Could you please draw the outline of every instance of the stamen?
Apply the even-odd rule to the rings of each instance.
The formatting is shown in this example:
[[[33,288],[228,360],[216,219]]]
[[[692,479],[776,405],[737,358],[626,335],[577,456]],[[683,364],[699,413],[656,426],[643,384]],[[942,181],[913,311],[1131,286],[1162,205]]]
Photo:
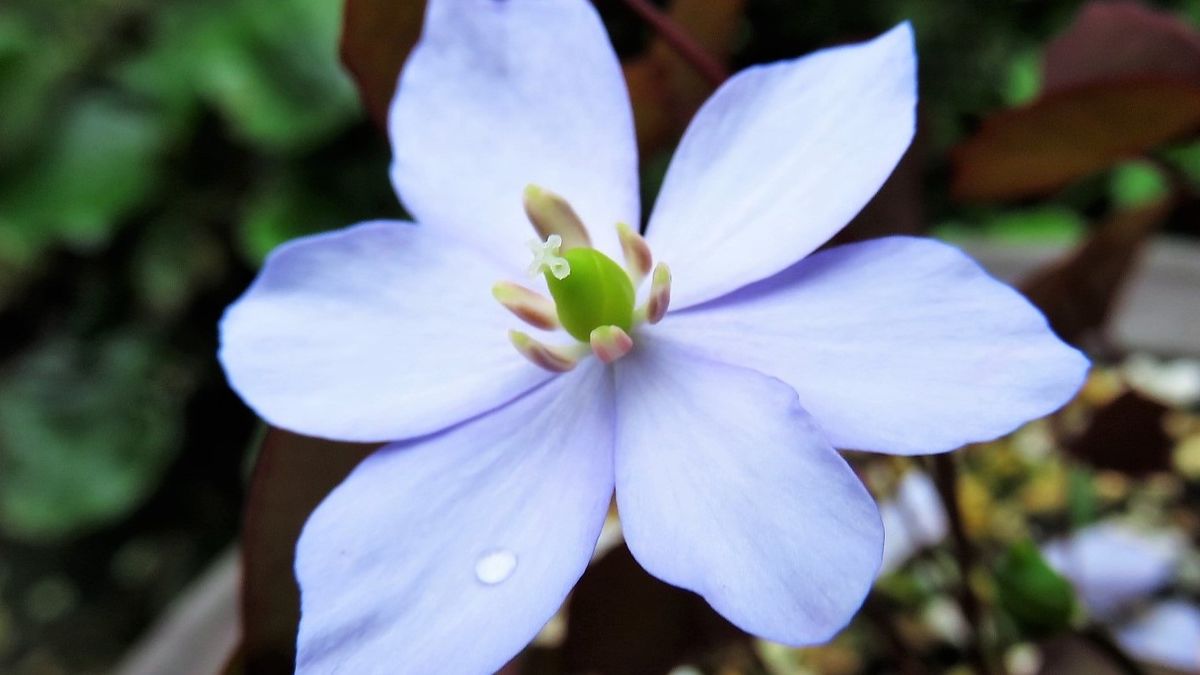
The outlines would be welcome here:
[[[626,263],[625,268],[636,288],[645,277],[651,270],[653,257],[650,248],[645,239],[627,224],[622,222],[617,224],[618,235]]]
[[[600,360],[606,364],[612,363],[627,354],[633,348],[633,342],[631,338],[624,330],[617,326],[610,325],[596,328],[590,333],[590,344],[593,352]]]
[[[561,280],[569,276],[571,270],[569,262],[559,254],[562,243],[562,237],[557,234],[550,234],[544,242],[533,240],[529,242],[530,249],[534,256],[528,270],[530,276],[538,276],[545,270],[549,271],[555,278]]]
[[[666,313],[669,305],[670,299],[671,275],[669,269],[665,263],[659,263],[654,269],[650,294],[646,304],[639,310],[640,318],[651,324],[657,324]]]
[[[586,353],[586,346],[580,343],[569,346],[559,346],[547,345],[519,331],[509,330],[510,340],[514,346],[523,356],[536,365],[548,371],[559,373],[571,370]]]
[[[524,189],[524,207],[527,215],[539,237],[544,240],[554,235],[560,236],[564,250],[592,246],[585,226],[568,202],[562,197],[554,193],[531,184]]]
[[[530,289],[515,283],[507,281],[500,281],[493,286],[492,293],[496,300],[520,319],[533,326],[545,330],[555,330],[560,327],[554,303],[549,299]]]

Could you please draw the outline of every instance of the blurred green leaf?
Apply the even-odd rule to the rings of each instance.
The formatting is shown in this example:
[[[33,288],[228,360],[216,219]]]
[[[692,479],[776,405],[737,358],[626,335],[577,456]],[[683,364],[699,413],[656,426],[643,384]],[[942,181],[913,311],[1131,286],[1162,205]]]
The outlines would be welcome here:
[[[128,91],[154,105],[159,116],[171,128],[172,134],[181,134],[187,131],[200,107],[200,94],[197,74],[202,70],[204,53],[200,48],[199,35],[207,24],[195,16],[196,10],[182,10],[176,5],[166,4],[160,12],[154,15],[149,42],[144,49],[114,65],[112,77]]]
[[[184,393],[188,388],[146,336],[120,333],[95,342],[60,337],[16,358],[0,384],[0,526],[7,535],[28,540],[46,540],[68,536],[123,516],[151,492],[177,448]]]
[[[1035,244],[1068,244],[1080,241],[1087,232],[1085,220],[1076,212],[1064,206],[1048,205],[1033,208],[993,213],[983,218],[977,223],[970,224],[960,221],[949,221],[934,228],[934,235],[950,241],[960,241],[985,237],[999,242],[1022,245]]]
[[[1049,636],[1068,627],[1076,607],[1073,587],[1047,564],[1032,541],[1026,540],[1014,544],[1000,559],[994,571],[999,604],[1017,623],[1025,634],[1037,637]]]
[[[51,102],[63,79],[76,59],[80,44],[68,41],[52,49],[45,49],[46,36],[39,32],[25,16],[16,13],[0,11],[0,99],[3,103],[3,112],[0,116],[0,162],[9,162],[15,157],[24,154],[33,143],[40,138],[47,111],[53,109]]]
[[[259,185],[246,207],[238,232],[238,247],[244,259],[253,266],[260,266],[268,253],[278,245],[294,238],[346,225],[337,204],[324,192],[309,185],[294,173],[285,172],[270,177]]]
[[[1119,207],[1130,208],[1144,206],[1162,200],[1168,196],[1170,189],[1162,173],[1150,163],[1138,161],[1121,164],[1114,168],[1110,180],[1110,190],[1114,204]]]
[[[1067,504],[1067,512],[1073,527],[1078,528],[1088,524],[1096,519],[1098,511],[1098,498],[1094,479],[1091,473],[1078,467],[1071,467],[1068,471]]]
[[[329,0],[297,0],[262,2],[255,0],[234,0],[209,7],[199,26],[196,80],[203,95],[222,112],[236,131],[252,142],[277,151],[303,150],[325,140],[361,115],[353,84],[340,67],[337,57],[340,4]]]
[[[201,100],[216,108],[236,134],[250,143],[273,152],[301,152],[331,138],[361,115],[352,83],[340,67],[336,53],[340,14],[338,3],[327,0],[277,0],[267,3],[250,0],[216,0],[205,3],[172,2],[153,15],[148,49],[117,66],[113,76],[131,90],[156,102],[171,120],[182,127],[196,111]]]
[[[227,268],[228,260],[216,235],[191,218],[177,213],[155,223],[139,241],[130,270],[134,289],[143,305],[154,314],[161,316],[175,315],[182,311],[197,292],[218,281]]]
[[[1178,167],[1191,181],[1200,182],[1200,143],[1193,142],[1176,146],[1163,150],[1162,155],[1164,160]]]
[[[1003,240],[1028,243],[1071,243],[1081,240],[1087,229],[1085,221],[1077,212],[1062,206],[1049,205],[1043,207],[1007,212],[998,215],[985,226],[990,236]]]
[[[23,261],[50,243],[60,241],[79,249],[95,248],[108,240],[119,220],[146,198],[154,187],[160,174],[158,163],[165,141],[162,127],[154,116],[108,93],[97,93],[75,101],[62,127],[53,132],[50,144],[32,165],[12,172],[0,189],[0,259]]]
[[[1042,84],[1041,61],[1042,57],[1040,51],[1033,49],[1029,49],[1017,55],[1012,61],[1009,67],[1008,76],[1003,92],[1005,101],[1008,105],[1014,106],[1026,104],[1031,101],[1037,96]]]

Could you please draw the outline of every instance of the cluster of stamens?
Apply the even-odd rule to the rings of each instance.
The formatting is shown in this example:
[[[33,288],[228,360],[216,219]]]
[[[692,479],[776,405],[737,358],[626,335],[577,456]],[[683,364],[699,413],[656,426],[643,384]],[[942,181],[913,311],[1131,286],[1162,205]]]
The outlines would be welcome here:
[[[666,313],[670,297],[670,272],[665,264],[653,265],[653,258],[646,240],[626,223],[618,223],[617,228],[625,264],[620,266],[592,246],[586,227],[569,203],[558,195],[531,185],[524,192],[525,210],[539,238],[529,244],[534,257],[529,269],[531,276],[544,276],[552,298],[515,282],[500,281],[493,288],[493,296],[517,317],[534,327],[549,331],[562,329],[575,339],[572,343],[560,345],[546,344],[521,331],[510,330],[509,337],[516,350],[539,367],[555,372],[567,372],[590,352],[606,363],[612,363],[632,350],[634,343],[630,333],[641,323],[658,323]],[[646,303],[635,308],[636,288],[651,275],[651,287]]]

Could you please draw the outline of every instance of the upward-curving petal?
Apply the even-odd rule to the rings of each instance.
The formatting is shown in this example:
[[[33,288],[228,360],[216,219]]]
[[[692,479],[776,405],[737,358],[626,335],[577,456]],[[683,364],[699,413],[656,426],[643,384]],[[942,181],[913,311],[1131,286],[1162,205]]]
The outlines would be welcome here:
[[[922,454],[951,450],[968,443],[990,440],[1059,408],[1079,389],[1089,365],[1086,358],[1054,336],[1041,313],[1013,289],[997,281],[956,248],[927,239],[892,237],[832,248],[805,259],[783,273],[714,302],[670,315],[654,329],[668,333],[715,359],[752,368],[781,379],[793,387],[835,447],[901,454]]]
[[[523,269],[529,258],[525,243],[535,235],[523,211],[522,192],[530,183],[566,197],[590,230],[593,243],[613,256],[620,252],[614,227],[619,220],[636,225],[640,216],[637,177],[637,157],[630,104],[619,64],[595,10],[584,0],[430,0],[423,35],[403,70],[390,114],[389,128],[394,154],[391,176],[401,199],[418,221],[475,240],[515,269]]]
[[[272,253],[254,284],[227,310],[220,327],[220,359],[232,387],[268,423],[304,434],[349,441],[384,441],[402,439],[435,431],[505,403],[550,376],[515,353],[506,335],[512,318],[493,299],[490,288],[505,273],[483,254],[443,233],[400,222],[374,222],[290,242]]]
[[[720,613],[745,631],[794,646],[825,641],[849,621],[864,599],[880,564],[883,534],[875,504],[852,470],[832,447],[786,385],[750,370],[713,362],[681,350],[678,345],[642,334],[636,349],[617,363],[616,493],[623,530],[631,553],[653,576],[700,594]]]
[[[367,459],[323,501],[307,522],[297,547],[296,574],[303,593],[297,671],[299,675],[401,673],[477,674],[494,672],[521,649],[553,615],[585,569],[599,536],[612,495],[612,386],[609,371],[593,360],[502,408],[434,436],[387,446]]]
[[[910,143],[915,126],[916,66],[911,27],[906,22],[871,42],[825,50],[800,59],[749,68],[727,81],[697,113],[673,158],[648,227],[647,236],[657,258],[670,264],[673,278],[672,305],[679,308],[709,300],[780,271],[817,248],[850,221],[884,183]]]

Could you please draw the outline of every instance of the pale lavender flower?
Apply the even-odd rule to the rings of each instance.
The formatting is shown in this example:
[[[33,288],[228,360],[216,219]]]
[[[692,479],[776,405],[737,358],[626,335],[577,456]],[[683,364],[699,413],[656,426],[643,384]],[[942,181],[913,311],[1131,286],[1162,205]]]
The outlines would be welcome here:
[[[1042,550],[1047,562],[1073,584],[1083,605],[1095,619],[1111,626],[1118,643],[1137,659],[1191,673],[1200,673],[1200,606],[1178,599],[1154,599],[1175,577],[1187,551],[1187,540],[1180,532],[1169,530],[1147,530],[1115,519],[1088,526],[1067,537],[1047,543]]]
[[[496,669],[525,645],[555,612],[586,567],[614,491],[627,544],[640,564],[663,581],[697,592],[734,624],[765,638],[795,645],[826,641],[854,615],[880,566],[883,533],[877,507],[835,447],[906,454],[940,452],[997,436],[1061,406],[1081,384],[1087,360],[1055,338],[1038,311],[955,249],[932,241],[896,237],[813,252],[851,219],[885,181],[912,138],[916,95],[912,30],[905,24],[870,42],[742,71],[721,87],[696,115],[672,161],[643,241],[626,225],[639,221],[637,158],[627,91],[602,25],[585,0],[431,0],[422,39],[404,69],[390,116],[394,185],[419,224],[374,222],[284,245],[223,320],[221,358],[233,387],[267,422],[302,433],[343,440],[392,442],[363,462],[311,515],[297,548],[296,571],[303,594],[297,670],[304,673],[478,673]],[[538,289],[515,286],[529,264],[530,219],[537,225]],[[650,277],[634,310],[633,283],[612,259],[624,251],[629,278]],[[542,329],[565,323],[571,335],[533,329],[512,333],[514,313]]]
[[[1126,622],[1116,627],[1116,639],[1123,648],[1140,660],[1168,667],[1184,673],[1200,673],[1200,606],[1183,600],[1167,599],[1153,604]]]
[[[1179,533],[1170,531],[1146,531],[1116,520],[1110,520],[1085,527],[1067,537],[1048,542],[1041,548],[1047,563],[1073,583],[1082,603],[1094,614],[1101,618],[1111,618],[1123,608],[1162,587],[1173,578],[1187,546],[1186,541]]]
[[[902,477],[893,497],[878,504],[885,536],[880,573],[895,571],[921,550],[938,544],[946,538],[949,530],[948,517],[934,483],[927,473],[912,469]]]

